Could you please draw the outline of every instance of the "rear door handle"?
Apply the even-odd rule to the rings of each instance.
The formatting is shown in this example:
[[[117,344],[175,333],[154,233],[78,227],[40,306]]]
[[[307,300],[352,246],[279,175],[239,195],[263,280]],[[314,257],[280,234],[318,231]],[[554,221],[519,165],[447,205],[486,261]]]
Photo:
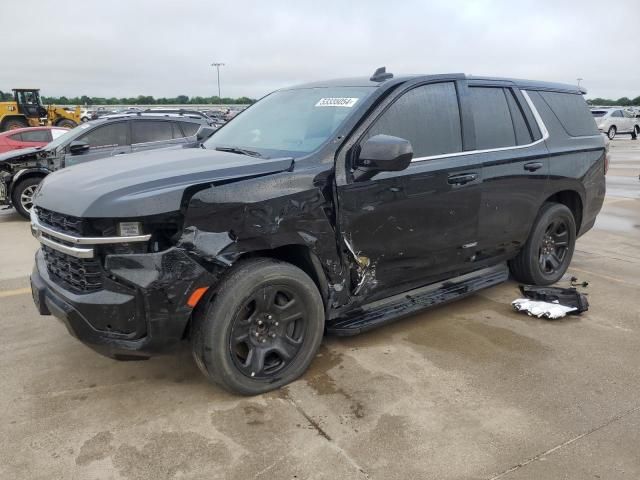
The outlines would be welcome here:
[[[543,167],[543,163],[541,162],[529,162],[531,163],[527,163],[524,165],[524,169],[531,172],[535,171]]]
[[[448,183],[452,185],[456,184],[459,185],[464,185],[468,183],[472,182],[477,179],[478,175],[475,173],[470,173],[467,174],[452,175],[448,177]]]

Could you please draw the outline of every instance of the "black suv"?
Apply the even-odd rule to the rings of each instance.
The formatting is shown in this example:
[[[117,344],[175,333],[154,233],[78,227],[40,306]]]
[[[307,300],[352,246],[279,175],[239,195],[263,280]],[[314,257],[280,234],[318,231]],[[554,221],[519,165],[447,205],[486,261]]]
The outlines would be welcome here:
[[[17,150],[0,155],[0,205],[13,205],[23,217],[28,218],[33,200],[33,194],[41,180],[52,171],[84,162],[117,155],[184,144],[193,142],[197,132],[203,125],[208,127],[213,123],[206,116],[198,117],[193,115],[152,113],[154,114],[123,114],[84,123],[54,140],[44,147]],[[73,189],[68,193],[73,199]]]
[[[263,98],[213,134],[200,148],[134,154],[51,174],[36,195],[31,228],[41,243],[31,278],[34,300],[41,314],[58,316],[81,341],[113,358],[147,357],[167,350],[185,338],[191,341],[195,361],[207,377],[232,391],[252,395],[282,386],[302,374],[312,360],[324,334],[352,335],[507,280],[510,271],[521,282],[548,286],[561,278],[571,261],[576,238],[591,228],[605,198],[606,148],[580,91],[572,85],[467,76],[461,74],[394,77],[380,68],[372,78],[323,82],[280,90]]]

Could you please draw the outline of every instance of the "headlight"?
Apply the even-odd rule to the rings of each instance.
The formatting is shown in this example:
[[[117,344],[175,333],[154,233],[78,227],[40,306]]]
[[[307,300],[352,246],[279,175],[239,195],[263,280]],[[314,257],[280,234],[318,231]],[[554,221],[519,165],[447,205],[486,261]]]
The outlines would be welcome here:
[[[140,222],[119,222],[117,229],[119,236],[128,237],[141,235],[143,234],[142,223]]]

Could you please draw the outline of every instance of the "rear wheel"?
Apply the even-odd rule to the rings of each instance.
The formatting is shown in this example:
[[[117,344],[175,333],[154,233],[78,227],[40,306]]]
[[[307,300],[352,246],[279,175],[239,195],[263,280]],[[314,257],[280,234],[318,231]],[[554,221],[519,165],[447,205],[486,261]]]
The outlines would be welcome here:
[[[307,274],[291,264],[271,259],[257,259],[245,262],[235,267],[225,280],[212,301],[201,314],[196,314],[192,332],[192,348],[195,361],[201,370],[210,380],[231,391],[245,395],[254,395],[278,388],[296,379],[307,369],[321,342],[324,329],[324,310],[322,300],[315,284]]]
[[[2,128],[0,131],[5,131],[28,127],[29,126],[27,121],[23,119],[17,118],[11,118],[5,120],[2,124]]]
[[[607,135],[610,140],[612,140],[615,138],[617,130],[615,126],[611,126],[608,130]]]
[[[545,203],[540,211],[536,222],[524,247],[514,259],[509,262],[510,269],[514,277],[520,282],[537,285],[549,285],[558,281],[565,273],[570,263],[575,248],[576,232],[575,220],[570,209],[564,205],[555,203]]]
[[[634,126],[634,129],[632,135],[632,139],[637,141],[638,135],[640,135],[640,126],[636,126],[638,125]]]
[[[12,203],[17,212],[23,217],[28,219],[30,216],[30,212],[33,206],[33,198],[38,185],[42,182],[42,177],[30,177],[21,181],[13,188],[12,195]]]
[[[76,127],[77,123],[71,120],[67,119],[65,119],[58,121],[55,125],[62,128],[67,128],[71,129]]]

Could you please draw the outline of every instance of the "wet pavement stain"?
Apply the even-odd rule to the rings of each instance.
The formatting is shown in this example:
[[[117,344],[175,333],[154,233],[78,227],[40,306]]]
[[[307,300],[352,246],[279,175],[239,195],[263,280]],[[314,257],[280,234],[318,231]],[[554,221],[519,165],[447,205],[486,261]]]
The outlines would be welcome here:
[[[354,398],[354,394],[349,392],[337,384],[335,379],[328,372],[337,367],[342,367],[343,358],[343,354],[331,349],[323,344],[319,350],[319,354],[315,359],[311,367],[305,374],[303,378],[311,389],[318,395],[332,395],[337,394],[342,396],[349,404],[349,409],[355,418],[362,419],[365,415],[365,405],[360,401]]]
[[[81,446],[79,454],[75,459],[75,463],[80,466],[86,465],[99,460],[109,457],[113,453],[114,447],[110,444],[113,440],[113,434],[108,431],[103,431],[88,440]]]

